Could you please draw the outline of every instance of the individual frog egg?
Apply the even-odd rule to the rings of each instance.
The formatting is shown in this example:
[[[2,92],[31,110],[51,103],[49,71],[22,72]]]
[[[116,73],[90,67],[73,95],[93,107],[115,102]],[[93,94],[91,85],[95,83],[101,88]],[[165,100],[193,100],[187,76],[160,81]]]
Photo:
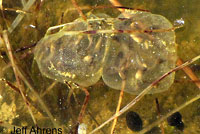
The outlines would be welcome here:
[[[60,81],[60,82],[69,81],[73,82],[85,87],[95,84],[101,77],[105,58],[105,54],[108,49],[106,45],[107,39],[104,33],[94,34],[89,34],[83,33],[84,29],[86,31],[92,29],[92,30],[97,30],[105,27],[100,21],[90,19],[90,21],[85,21],[81,19],[78,19],[73,22],[66,25],[63,29],[58,32],[53,34],[47,35],[39,41],[35,49],[34,56],[35,54],[35,59],[37,63],[42,74],[48,78]],[[93,16],[94,19],[94,15]]]
[[[113,34],[108,43],[110,47],[107,57],[107,61],[104,67],[102,77],[104,81],[109,87],[120,90],[121,89],[122,79],[125,79],[125,91],[131,93],[138,94],[142,91],[154,81],[164,74],[170,70],[175,67],[176,60],[177,56],[176,57],[175,35],[174,31],[168,30],[173,27],[172,25],[165,17],[147,12],[143,12],[139,11],[136,12],[132,11],[125,12],[126,18],[122,13],[114,23],[114,29],[115,29],[121,32]],[[163,80],[155,87],[149,92],[151,93],[162,92],[170,87],[174,80],[174,73],[173,73],[167,77]],[[122,72],[124,78],[121,77]],[[127,33],[128,30],[132,32]]]
[[[167,118],[168,123],[170,126],[174,126],[178,129],[182,131],[184,130],[184,124],[182,120],[182,114],[181,116],[180,112],[177,112],[171,115],[171,116]]]
[[[129,129],[131,129],[131,130],[136,132],[141,131],[143,127],[143,123],[141,118],[138,113],[134,112],[135,111],[131,111],[127,113],[126,116],[126,123]]]

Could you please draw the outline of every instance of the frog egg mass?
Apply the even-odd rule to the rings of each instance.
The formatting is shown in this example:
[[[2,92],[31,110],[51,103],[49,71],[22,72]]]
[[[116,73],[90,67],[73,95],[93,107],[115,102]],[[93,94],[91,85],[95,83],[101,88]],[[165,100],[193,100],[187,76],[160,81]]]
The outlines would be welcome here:
[[[141,11],[125,10],[127,11],[116,18],[112,18],[105,14],[96,14],[98,15],[88,14],[87,17],[88,17],[87,21],[79,18],[72,22],[66,24],[59,32],[52,34],[46,34],[45,37],[40,40],[37,45],[34,53],[36,61],[42,74],[51,79],[55,79],[60,82],[69,81],[80,85],[86,87],[93,85],[102,77],[102,78],[106,85],[114,89],[121,90],[122,81],[125,80],[125,87],[123,91],[134,94],[138,94],[146,88],[150,84],[159,77],[170,70],[175,67],[176,59],[175,32],[169,29],[173,28],[172,24],[163,16]],[[174,73],[172,73],[151,90],[150,93],[154,93],[161,92],[168,89],[174,81]]]

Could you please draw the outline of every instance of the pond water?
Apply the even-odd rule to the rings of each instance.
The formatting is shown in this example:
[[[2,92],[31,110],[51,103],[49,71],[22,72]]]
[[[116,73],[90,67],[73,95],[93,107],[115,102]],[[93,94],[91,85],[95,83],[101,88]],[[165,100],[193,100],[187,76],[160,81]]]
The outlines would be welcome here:
[[[49,27],[73,21],[79,17],[78,11],[72,9],[73,7],[70,1],[63,0],[57,1],[46,0],[41,3],[39,1],[35,2],[27,12],[23,15],[23,19],[9,35],[9,40],[12,47],[16,62],[24,77],[22,80],[28,82],[34,89],[39,96],[35,95],[27,84],[22,84],[23,89],[29,103],[38,126],[42,128],[49,128],[51,129],[55,127],[55,122],[61,128],[63,133],[70,133],[77,122],[78,115],[85,96],[84,92],[75,86],[73,93],[69,91],[69,87],[65,84],[57,82],[42,75],[41,71],[34,59],[34,47],[24,50],[16,51],[23,47],[33,46],[44,37],[46,32]],[[200,0],[186,0],[182,1],[172,0],[124,0],[119,1],[124,7],[128,7],[140,9],[144,9],[154,14],[162,15],[174,25],[176,25],[177,20],[184,21],[184,26],[175,30],[176,42],[175,46],[177,54],[177,58],[181,58],[184,62],[200,54],[200,28],[199,24],[200,20]],[[13,85],[18,86],[11,65],[10,61],[6,53],[6,47],[0,39],[0,50],[1,54],[0,63],[0,78],[5,78],[8,82],[0,81],[0,133],[6,134],[13,130],[14,126],[28,126],[29,130],[34,124],[30,114],[28,111],[23,99],[19,93],[14,87],[8,86],[9,82]],[[163,92],[146,95],[134,106],[130,110],[137,112],[143,121],[144,127],[159,119],[155,101],[156,97],[160,105],[160,114],[165,115],[169,112],[200,93],[198,88],[182,70],[176,72],[173,84],[169,88]],[[85,116],[83,116],[83,126],[87,128],[87,132],[91,131],[114,114],[117,106],[120,90],[111,89],[119,86],[112,83],[106,79],[106,73],[104,79],[100,79],[102,72],[98,75],[98,79],[87,87],[90,93],[90,97],[86,111]],[[166,120],[162,124],[166,134],[172,134],[189,133],[196,134],[200,133],[200,101],[198,100],[180,111],[185,128],[181,131],[168,125]],[[1,32],[11,26],[18,13],[11,11],[4,11],[4,20],[1,15],[0,24]],[[116,18],[120,13],[116,8],[90,9],[83,10],[84,14],[90,12],[93,14],[103,13],[108,15],[112,18]],[[77,0],[78,5],[82,8],[87,8],[90,6],[110,6],[109,1],[97,0]],[[126,126],[126,114],[123,114],[118,120],[116,127],[116,134],[127,134],[134,133]],[[3,8],[23,9],[23,5],[26,5],[27,0],[16,1],[8,0],[3,2]],[[137,95],[124,93],[122,104],[122,108]],[[200,72],[199,68],[200,62],[198,61],[190,65],[190,67],[197,77],[200,77]],[[45,103],[46,107],[50,112],[55,120],[54,125],[46,112],[45,107],[41,106],[39,98]],[[111,123],[96,133],[110,133]],[[161,134],[161,128],[158,126],[147,133]],[[108,62],[107,66],[109,67],[114,63]],[[121,54],[108,58],[110,59],[115,58]],[[120,40],[122,44],[127,41]],[[89,61],[88,56],[84,60]],[[103,49],[100,53],[104,53]],[[103,82],[106,81],[107,85]],[[69,99],[70,94],[72,95]],[[53,32],[58,32],[58,30]]]

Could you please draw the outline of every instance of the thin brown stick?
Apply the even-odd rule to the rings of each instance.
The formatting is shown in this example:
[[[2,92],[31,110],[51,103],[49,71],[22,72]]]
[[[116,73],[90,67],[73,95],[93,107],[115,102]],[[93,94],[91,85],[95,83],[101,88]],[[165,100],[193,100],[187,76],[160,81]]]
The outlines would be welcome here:
[[[37,43],[35,43],[25,46],[22,47],[15,50],[15,53],[21,52],[26,50],[29,49],[30,49],[36,46]]]
[[[87,106],[89,98],[89,93],[87,89],[81,86],[80,88],[83,90],[86,96],[85,97],[81,110],[79,114],[78,121],[80,124],[82,121],[82,119],[85,112],[85,110]]]
[[[20,92],[20,94],[21,94],[26,106],[27,106],[29,112],[35,125],[36,125],[36,121],[32,111],[30,107],[30,105],[25,96],[22,90],[23,88],[21,80],[17,72],[16,65],[14,59],[14,57],[12,53],[12,49],[10,43],[8,39],[7,31],[5,31],[7,30],[3,31],[3,36],[5,43],[6,46],[8,51],[9,58],[11,62],[12,67],[14,72],[18,87],[18,88]]]
[[[55,127],[58,128],[59,126],[59,125],[56,121],[52,114],[51,113],[48,109],[44,102],[43,101],[33,87],[30,81],[26,79],[25,75],[23,74],[25,74],[22,69],[15,64],[13,65],[15,65],[15,69],[18,74],[19,78],[20,77],[30,90],[35,96],[37,99],[37,100],[40,104],[43,109],[43,111],[45,111],[48,116]],[[8,42],[8,39],[7,40]],[[12,52],[11,53],[12,55]]]
[[[125,84],[126,86],[126,82],[127,81],[123,80],[121,85],[121,89],[118,101],[118,103],[115,114],[117,115],[118,111],[119,112],[121,105],[124,92]],[[117,122],[117,117],[116,117],[113,122],[111,130],[111,134],[115,133],[114,132],[115,127]]]
[[[20,77],[24,82],[33,94],[37,99],[37,100],[40,104],[43,109],[43,111],[45,111],[48,116],[53,124],[54,126],[54,127],[58,128],[59,126],[58,122],[57,122],[47,107],[43,101],[35,90],[31,84],[32,83],[28,80],[26,78],[22,69],[18,67],[16,68],[18,72]]]
[[[1,81],[5,82],[8,86],[16,92],[20,94],[21,96],[20,91],[14,84],[13,84],[5,79],[0,79],[0,81]],[[33,104],[32,100],[28,97],[30,96],[26,96],[25,95],[26,99],[31,106],[35,107],[35,109],[37,109],[40,113],[44,113],[44,111],[43,110],[39,108],[37,104]]]
[[[93,30],[77,31],[69,31],[63,33],[66,35],[72,35],[87,34],[99,34],[106,33],[104,34],[109,33],[107,34],[113,33],[111,34],[120,33],[125,33],[129,34],[136,33],[160,33],[173,31],[180,28],[181,27],[183,26],[176,26],[178,27],[174,27],[166,29],[162,29],[148,30],[149,29],[143,30],[144,29],[138,30],[114,30],[110,29],[112,30],[104,29],[106,30]],[[48,31],[54,29],[58,29],[56,28],[64,26],[67,24],[62,24],[64,25],[60,25],[50,28],[52,29],[48,29]],[[98,20],[102,20],[104,19],[100,19]]]
[[[8,8],[3,8],[0,10],[5,11],[12,11],[17,13],[21,13],[25,14],[29,12],[18,9]]]
[[[196,85],[200,90],[200,81],[190,68],[187,66],[183,68],[183,70],[189,77]],[[181,59],[179,58],[177,62],[177,65],[182,65],[183,63]]]
[[[157,111],[159,118],[161,118],[161,113],[158,99],[157,97],[155,100]],[[163,123],[161,123],[160,128],[161,128],[162,134],[165,134]]]
[[[116,0],[109,0],[112,5],[118,7],[122,7],[122,4]],[[125,9],[118,8],[119,11],[123,13],[125,12]]]
[[[51,91],[49,90],[53,90],[51,89],[59,82],[55,81],[39,96],[43,97],[49,92]]]
[[[118,3],[118,0],[109,0],[112,5],[118,7],[122,7],[122,5],[119,1]],[[124,16],[129,18],[130,15],[125,12],[126,10],[122,8],[118,8],[118,9]]]
[[[3,11],[4,7],[3,9],[3,0],[0,0],[0,7],[1,13],[3,20],[4,24],[5,22],[7,29],[8,27],[8,25]]]
[[[78,5],[76,1],[75,0],[71,0],[72,3],[77,10],[80,16],[81,16],[86,22],[87,18],[83,13],[81,9]]]
[[[79,125],[81,124],[84,114],[86,110],[87,105],[89,100],[89,93],[87,89],[81,86],[79,86],[84,92],[86,96],[85,97],[84,102],[83,102],[81,110],[78,117],[78,121],[74,131],[75,134],[77,134]]]
[[[10,82],[4,79],[0,79],[2,81],[6,83],[7,85],[8,83],[8,87],[9,86],[15,91],[19,93],[20,93],[20,90],[14,85]]]
[[[84,6],[78,7],[82,10],[88,10],[103,9],[110,8],[115,9],[119,9],[117,8],[125,10],[126,9],[138,11],[151,12],[149,10],[136,8],[128,7],[121,6],[107,5],[103,5],[91,6],[87,5],[89,6]],[[68,8],[65,12],[77,10],[76,8],[72,7],[73,8]]]
[[[93,115],[92,114],[90,110],[89,109],[89,108],[84,111],[88,112],[86,113],[90,115],[90,116],[94,121],[97,125],[100,125]],[[75,101],[78,105],[80,107],[81,107],[81,103],[80,102],[77,98],[75,93],[73,92],[74,97]],[[102,133],[105,134],[107,133],[102,129],[101,128]]]

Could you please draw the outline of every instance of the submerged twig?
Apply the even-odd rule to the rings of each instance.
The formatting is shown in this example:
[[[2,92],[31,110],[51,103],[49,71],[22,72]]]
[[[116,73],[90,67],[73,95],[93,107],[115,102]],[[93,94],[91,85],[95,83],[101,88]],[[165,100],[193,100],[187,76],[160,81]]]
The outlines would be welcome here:
[[[15,64],[14,63],[15,72],[17,72],[17,78],[19,78],[23,80],[23,81],[31,91],[33,94],[37,99],[40,104],[45,112],[46,112],[51,121],[55,127],[59,127],[59,126],[56,121],[55,121],[53,116],[50,112],[47,107],[42,100],[38,94],[30,83],[25,77],[23,74],[24,74],[22,70],[23,69],[21,69]],[[6,42],[10,43],[8,41],[7,32],[5,31],[4,30],[5,42]],[[10,47],[7,49],[10,50]],[[15,60],[13,58],[12,58],[12,60]],[[12,63],[13,61],[11,61],[11,62]]]
[[[13,11],[13,12],[26,14],[28,12],[18,9],[8,8],[4,8],[0,10],[5,11]]]
[[[15,63],[13,54],[12,53],[12,49],[10,43],[8,39],[7,31],[3,31],[3,36],[5,43],[6,46],[8,51],[9,58],[11,62],[12,67],[14,72],[18,87],[19,90],[21,95],[22,95],[22,97],[25,103],[32,118],[35,125],[36,125],[36,121],[32,111],[30,107],[30,105],[27,100],[23,91],[22,90],[23,88],[22,83],[17,71],[17,67]]]
[[[155,100],[156,106],[157,111],[159,119],[162,117],[161,114],[159,102],[157,97]],[[164,127],[164,125],[162,123],[160,126],[162,133],[163,134],[165,134]]]
[[[8,26],[8,25],[6,21],[5,16],[3,10],[3,0],[0,0],[0,7],[1,13],[3,20],[3,21],[6,25],[7,28]]]
[[[43,101],[35,90],[34,88],[30,83],[25,77],[23,74],[24,74],[23,70],[22,70],[18,68],[17,69],[18,73],[20,77],[30,90],[37,99],[38,103],[39,102],[43,109],[47,114],[53,124],[56,128],[59,127],[58,123],[56,122],[53,116],[50,111],[49,111],[47,107]]]
[[[127,81],[123,80],[121,85],[121,89],[119,97],[118,104],[116,110],[116,115],[120,110],[120,109],[122,101],[123,96],[126,83],[126,82]],[[115,118],[113,122],[111,130],[111,134],[115,133],[114,132],[115,127],[117,123],[117,118]]]
[[[200,82],[196,75],[195,75],[189,67],[184,67],[183,70],[190,78],[196,85],[200,90]],[[183,64],[182,60],[179,58],[177,62],[177,65],[179,65]]]

